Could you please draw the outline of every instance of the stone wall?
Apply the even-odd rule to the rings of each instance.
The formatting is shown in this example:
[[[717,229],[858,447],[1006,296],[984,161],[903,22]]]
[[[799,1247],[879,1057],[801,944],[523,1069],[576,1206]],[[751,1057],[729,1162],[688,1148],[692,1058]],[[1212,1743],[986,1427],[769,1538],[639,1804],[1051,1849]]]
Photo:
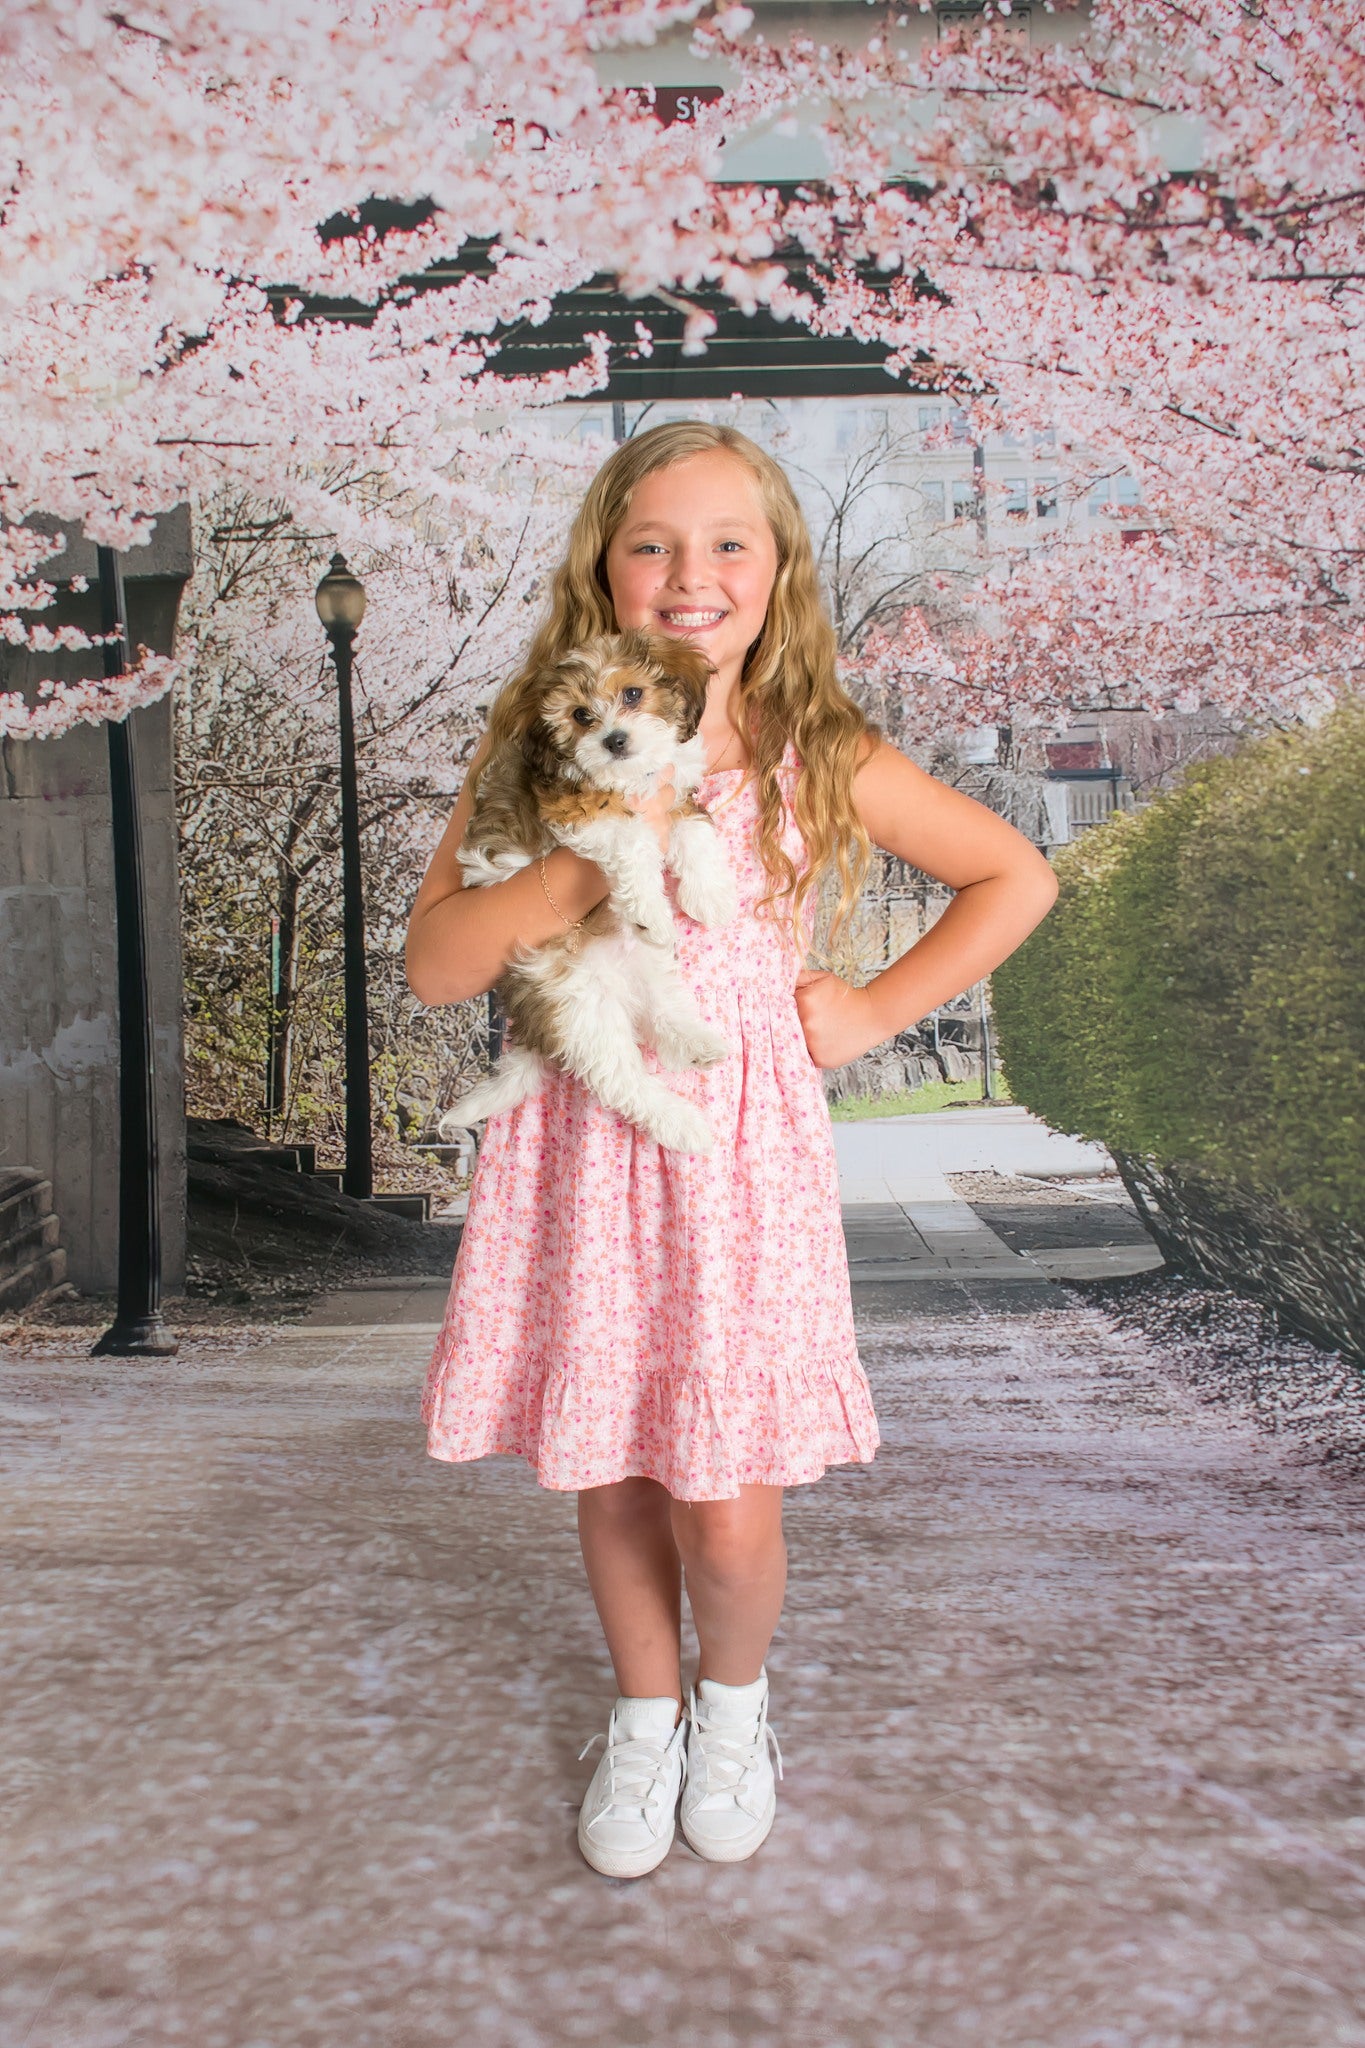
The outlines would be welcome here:
[[[82,726],[53,741],[0,741],[0,1166],[32,1166],[52,1180],[71,1282],[82,1291],[106,1291],[116,1284],[118,1245],[118,1016],[107,729]],[[134,714],[148,903],[150,985],[157,1065],[162,1182],[163,1283],[168,1294],[183,1288],[185,1245],[185,1170],[180,937],[170,700]],[[152,545],[124,557],[130,637],[168,654],[172,649],[180,594],[190,568],[189,519],[183,509],[160,520]],[[22,689],[44,672],[89,673],[90,656],[36,656],[0,649],[0,689]],[[98,593],[94,588],[40,615],[48,625],[70,622],[98,631]],[[51,574],[96,576],[95,547],[77,538]]]
[[[944,1040],[936,1051],[921,1030],[899,1034],[848,1065],[826,1071],[824,1078],[826,1094],[831,1101],[901,1095],[929,1082],[979,1080],[981,1073],[980,1047]]]

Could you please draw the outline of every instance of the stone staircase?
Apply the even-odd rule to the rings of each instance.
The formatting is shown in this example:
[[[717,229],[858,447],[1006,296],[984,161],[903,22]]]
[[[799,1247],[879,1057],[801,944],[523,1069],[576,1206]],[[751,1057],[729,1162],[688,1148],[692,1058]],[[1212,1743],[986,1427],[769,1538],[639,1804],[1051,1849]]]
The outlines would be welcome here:
[[[340,1169],[317,1167],[315,1146],[310,1143],[279,1144],[263,1138],[250,1127],[232,1118],[204,1119],[191,1117],[187,1121],[187,1154],[190,1164],[231,1169],[273,1169],[340,1194],[344,1177]],[[431,1195],[425,1192],[374,1192],[369,1199],[369,1207],[423,1223],[430,1221]]]
[[[0,1315],[14,1314],[66,1281],[67,1253],[59,1244],[60,1220],[53,1210],[52,1184],[32,1167],[0,1168]]]

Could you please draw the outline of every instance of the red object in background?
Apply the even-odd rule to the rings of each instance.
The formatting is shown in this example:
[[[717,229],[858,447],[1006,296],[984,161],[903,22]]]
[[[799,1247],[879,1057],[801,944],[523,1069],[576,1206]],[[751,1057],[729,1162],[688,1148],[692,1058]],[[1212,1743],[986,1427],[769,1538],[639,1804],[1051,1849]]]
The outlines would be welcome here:
[[[1106,767],[1103,743],[1100,739],[1079,741],[1053,741],[1046,743],[1046,753],[1049,769],[1057,771],[1078,770],[1098,770]]]
[[[712,104],[723,97],[723,87],[713,84],[637,87],[628,89],[633,95],[651,106],[663,126],[692,121],[701,107]]]
[[[623,96],[651,109],[661,124],[665,126],[693,121],[701,108],[723,98],[724,87],[713,84],[664,86],[632,85],[621,88]],[[533,148],[543,148],[551,132],[538,122],[530,121],[520,124],[509,117],[494,124],[508,146],[514,146],[519,136]]]

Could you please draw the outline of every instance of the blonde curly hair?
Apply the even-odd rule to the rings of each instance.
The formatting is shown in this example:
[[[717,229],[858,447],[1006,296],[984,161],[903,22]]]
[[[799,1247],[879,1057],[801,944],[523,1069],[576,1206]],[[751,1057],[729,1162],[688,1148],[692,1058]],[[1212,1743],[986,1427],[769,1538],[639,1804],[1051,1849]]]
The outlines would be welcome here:
[[[855,907],[871,862],[871,843],[852,801],[852,781],[867,739],[878,733],[837,679],[835,634],[822,599],[808,529],[793,487],[777,461],[732,426],[672,420],[621,443],[597,471],[573,523],[563,559],[553,578],[548,609],[522,665],[501,689],[489,715],[490,758],[506,742],[521,737],[533,713],[532,680],[574,648],[598,635],[619,631],[606,574],[607,550],[643,477],[699,454],[722,450],[742,461],[755,478],[777,549],[777,568],[763,629],[746,656],[739,686],[741,721],[747,726],[759,796],[758,850],[772,885],[761,908],[787,897],[794,924],[826,871],[836,869],[840,888],[830,931],[837,933]],[[780,844],[785,808],[778,772],[787,741],[794,743],[801,765],[794,792],[794,814],[807,848],[808,864],[800,875]]]

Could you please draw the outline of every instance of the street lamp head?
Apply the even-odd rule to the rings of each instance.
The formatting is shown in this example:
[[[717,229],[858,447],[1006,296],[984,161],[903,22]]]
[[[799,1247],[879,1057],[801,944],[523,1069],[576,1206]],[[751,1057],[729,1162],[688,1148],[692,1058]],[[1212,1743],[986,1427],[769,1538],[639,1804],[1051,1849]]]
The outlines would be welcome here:
[[[330,637],[338,633],[353,635],[358,629],[365,613],[366,597],[363,585],[348,569],[343,553],[338,552],[333,554],[328,572],[320,581],[315,594],[316,609],[321,622]]]

